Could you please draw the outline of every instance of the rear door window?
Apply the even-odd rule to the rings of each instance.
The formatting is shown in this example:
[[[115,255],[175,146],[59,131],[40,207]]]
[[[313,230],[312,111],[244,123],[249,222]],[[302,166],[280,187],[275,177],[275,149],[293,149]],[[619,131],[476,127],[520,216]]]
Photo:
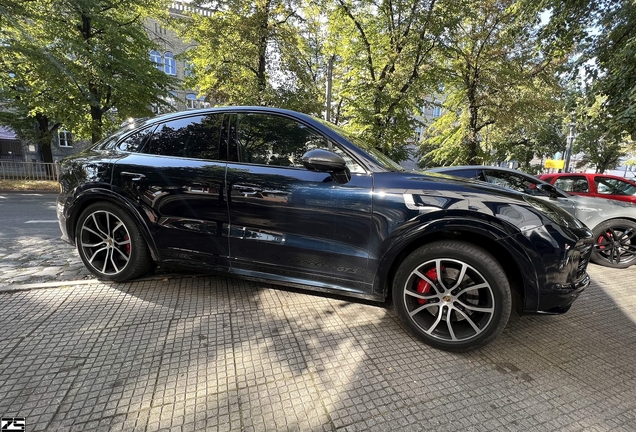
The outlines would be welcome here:
[[[221,143],[221,133],[223,118],[222,112],[203,116],[190,117],[169,121],[158,126],[157,130],[144,146],[142,152],[155,155],[214,160],[226,160],[226,153],[227,147]]]
[[[583,176],[564,176],[556,179],[553,185],[564,191],[568,192],[581,193],[589,193],[589,187],[587,178]]]

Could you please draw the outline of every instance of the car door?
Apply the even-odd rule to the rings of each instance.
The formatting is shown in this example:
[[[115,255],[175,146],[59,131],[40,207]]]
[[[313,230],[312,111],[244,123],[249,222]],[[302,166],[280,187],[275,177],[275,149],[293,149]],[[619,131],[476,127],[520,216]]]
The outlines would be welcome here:
[[[229,218],[224,193],[227,147],[227,124],[222,113],[204,114],[173,119],[126,137],[118,146],[126,155],[115,164],[113,175],[113,188],[122,195],[126,196],[146,219],[153,238],[163,261],[185,264],[194,259],[206,266],[215,269],[226,268],[229,263],[229,247],[227,235],[229,230]]]
[[[315,284],[365,291],[370,289],[373,276],[366,274],[372,218],[372,177],[341,148],[301,121],[290,117],[262,112],[237,112],[236,152],[231,150],[227,173],[228,200],[231,223],[230,236],[230,251],[233,269],[241,273],[272,277],[293,282],[311,281]],[[301,164],[304,152],[316,148],[323,148],[336,152],[345,158],[351,171],[351,180],[343,184],[337,183],[329,173],[309,171]]]

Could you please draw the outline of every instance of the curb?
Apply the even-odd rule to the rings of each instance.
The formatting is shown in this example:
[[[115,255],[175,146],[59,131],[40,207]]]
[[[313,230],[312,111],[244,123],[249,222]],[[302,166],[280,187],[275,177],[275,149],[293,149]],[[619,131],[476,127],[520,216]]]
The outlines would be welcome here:
[[[89,279],[87,280],[55,281],[11,286],[4,287],[0,287],[0,294],[14,293],[42,289],[69,287],[81,285],[101,284],[106,285],[114,285],[118,284],[117,282],[103,281],[95,279]],[[163,281],[167,279],[172,280],[200,277],[201,276],[210,276],[206,274],[181,274],[167,273],[131,280],[124,283],[151,281]]]
[[[59,192],[55,191],[47,190],[4,190],[0,189],[0,194],[28,194],[49,195],[55,195],[55,196],[59,195]]]

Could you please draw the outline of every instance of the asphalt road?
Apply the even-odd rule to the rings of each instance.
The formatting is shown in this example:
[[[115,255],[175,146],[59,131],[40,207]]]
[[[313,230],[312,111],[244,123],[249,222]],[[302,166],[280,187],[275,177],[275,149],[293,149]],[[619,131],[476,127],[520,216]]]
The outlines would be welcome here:
[[[0,239],[11,240],[27,236],[33,238],[55,238],[61,235],[57,219],[55,207],[57,194],[31,193],[0,192]]]

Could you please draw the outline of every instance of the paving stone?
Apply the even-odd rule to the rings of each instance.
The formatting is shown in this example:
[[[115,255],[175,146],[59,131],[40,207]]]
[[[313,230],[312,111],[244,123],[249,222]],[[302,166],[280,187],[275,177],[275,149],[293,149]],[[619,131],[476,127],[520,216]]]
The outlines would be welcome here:
[[[482,350],[457,355],[427,347],[407,333],[392,310],[360,301],[348,301],[267,284],[216,276],[194,277],[184,275],[161,280],[144,280],[121,284],[94,283],[19,292],[0,292],[0,390],[0,412],[4,416],[25,416],[29,430],[227,430],[476,431],[585,430],[595,431],[636,430],[636,317],[635,268],[616,270],[590,265],[591,285],[564,316],[528,316],[511,323],[499,338]],[[59,256],[60,249],[69,255],[73,263],[62,267],[39,255],[44,264],[29,275],[20,275],[21,267],[0,266],[0,284],[22,277],[29,281],[90,277],[71,248],[51,240],[53,245],[23,245],[19,253],[3,249],[2,254],[15,256],[11,263],[34,263],[38,253]]]

